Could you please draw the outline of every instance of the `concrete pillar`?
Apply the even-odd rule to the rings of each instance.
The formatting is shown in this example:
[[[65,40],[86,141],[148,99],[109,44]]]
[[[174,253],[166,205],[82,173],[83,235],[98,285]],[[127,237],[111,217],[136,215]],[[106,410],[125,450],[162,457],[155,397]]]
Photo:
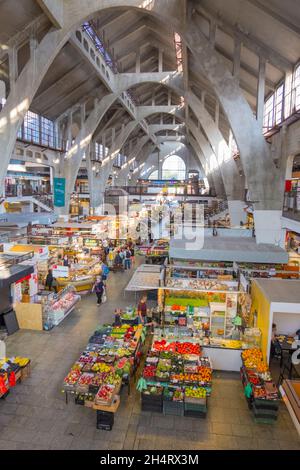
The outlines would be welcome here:
[[[8,53],[9,61],[9,72],[10,92],[14,94],[15,87],[15,83],[17,79],[18,73],[18,65],[17,52],[17,48],[15,47],[10,48]]]
[[[282,227],[282,223],[281,219],[282,215],[282,210],[254,210],[254,222],[256,238],[256,242],[259,244],[263,243],[276,245],[280,246],[284,249],[285,239],[285,231]]]
[[[104,115],[116,99],[118,95],[112,93],[102,98],[98,104],[89,115],[85,122],[83,127],[78,134],[72,147],[69,149],[63,162],[63,166],[60,176],[66,178],[66,187],[65,206],[60,208],[55,208],[56,212],[62,215],[68,215],[69,211],[70,197],[74,190],[74,187],[79,169],[82,161],[83,155],[87,153],[92,137]],[[101,170],[103,169],[103,164]]]
[[[235,38],[234,43],[234,47],[233,66],[233,76],[238,80],[239,80],[240,74],[240,68],[241,48],[241,41],[239,38]]]
[[[68,117],[67,130],[67,139],[68,143],[67,147],[69,150],[72,146],[72,115],[72,111],[69,111]]]
[[[140,53],[140,49],[138,49],[136,53],[136,73],[140,73],[141,69]]]
[[[212,46],[215,46],[216,34],[217,29],[217,25],[215,21],[211,20],[210,22],[209,39],[210,42]]]
[[[203,90],[201,92],[201,101],[203,104],[204,106],[205,104],[206,92],[207,91]]]
[[[163,72],[163,49],[160,47],[158,51],[158,70],[159,72]]]
[[[172,93],[171,90],[168,90],[168,106],[171,106],[172,97]]]
[[[259,59],[259,73],[258,77],[257,94],[257,99],[256,114],[257,120],[262,130],[263,124],[264,107],[265,87],[265,80],[266,62],[265,58],[261,57]]]
[[[247,214],[245,210],[244,211],[245,206],[245,202],[244,201],[236,200],[228,200],[228,207],[231,225],[233,227],[240,226],[240,222],[246,223],[247,219]]]
[[[81,127],[83,126],[86,118],[86,103],[82,103],[80,106],[80,115],[81,123]]]
[[[219,126],[219,121],[220,107],[218,99],[216,102],[215,113],[215,123],[218,128]]]
[[[154,92],[152,93],[151,104],[153,106],[155,106],[155,93]]]

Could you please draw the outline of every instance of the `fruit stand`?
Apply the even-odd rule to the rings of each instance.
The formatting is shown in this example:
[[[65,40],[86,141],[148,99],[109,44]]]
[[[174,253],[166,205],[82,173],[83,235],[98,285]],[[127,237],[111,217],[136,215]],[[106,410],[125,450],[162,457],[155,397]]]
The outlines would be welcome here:
[[[169,415],[187,416],[205,418],[207,411],[207,397],[211,394],[212,374],[212,370],[211,363],[208,357],[202,356],[202,347],[196,342],[191,342],[181,341],[180,337],[172,340],[162,337],[163,331],[156,328],[154,335],[152,345],[147,355],[142,377],[139,381],[137,387],[141,392],[141,403],[142,411],[150,411],[163,413]]]
[[[75,397],[75,404],[82,405],[94,409],[97,413],[97,429],[111,430],[113,425],[114,418],[113,417],[119,406],[120,400],[119,393],[122,385],[128,385],[128,394],[130,390],[130,377],[135,371],[140,359],[140,352],[143,339],[143,325],[136,326],[124,325],[117,327],[110,325],[105,325],[99,327],[90,338],[87,346],[64,380],[63,387],[63,391],[66,396],[66,402],[68,403],[69,394]]]
[[[249,409],[251,409],[253,413],[255,422],[258,423],[273,424],[277,420],[280,397],[276,386],[273,381],[268,367],[263,357],[262,351],[256,347],[252,349],[244,350],[241,355],[242,357],[241,378],[244,389],[244,393],[248,403]]]
[[[9,358],[5,357],[0,359],[0,398],[5,398],[9,394],[11,389],[16,386],[17,383],[21,382],[27,378],[30,374],[30,359],[16,356],[18,357]]]
[[[249,335],[245,335],[245,330],[249,325],[249,319],[251,300],[249,295],[238,291],[236,281],[167,278],[166,287],[160,288],[158,294],[159,308],[163,313],[163,325],[169,328],[170,335],[175,328],[177,334],[189,340],[192,337],[197,339],[204,349],[203,353],[210,357],[214,369],[220,370],[239,371],[241,366],[240,351],[249,346]]]

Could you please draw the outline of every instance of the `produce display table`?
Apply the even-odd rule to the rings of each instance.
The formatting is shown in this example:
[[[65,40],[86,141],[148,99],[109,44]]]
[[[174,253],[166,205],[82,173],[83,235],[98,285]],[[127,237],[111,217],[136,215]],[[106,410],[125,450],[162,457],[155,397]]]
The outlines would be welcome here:
[[[130,390],[130,377],[134,374],[140,359],[140,353],[142,342],[143,325],[136,326],[124,325],[119,326],[103,325],[96,330],[90,338],[87,347],[64,380],[63,387],[63,391],[66,397],[66,404],[71,393],[74,396],[76,404],[85,406],[91,408],[97,412],[97,428],[109,430],[112,429],[114,419],[113,416],[119,407],[120,401],[119,393],[122,385],[128,385],[128,394]]]
[[[277,419],[280,400],[279,394],[277,388],[273,382],[270,372],[266,364],[263,360],[262,352],[258,349],[244,350],[242,356],[243,364],[241,368],[241,377],[244,388],[245,396],[247,400],[249,409],[253,412],[255,423],[270,424],[275,423]]]
[[[31,364],[29,358],[16,357],[11,358],[6,358],[0,359],[0,398],[5,398],[9,394],[11,389],[19,382],[21,382],[30,376],[30,366]]]
[[[154,337],[153,342],[146,359],[143,375],[139,382],[137,387],[141,392],[141,402],[143,411],[162,412],[166,415],[190,416],[193,417],[205,418],[207,413],[207,397],[211,395],[212,369],[210,359],[202,356],[201,346],[197,343],[187,342],[161,340]]]

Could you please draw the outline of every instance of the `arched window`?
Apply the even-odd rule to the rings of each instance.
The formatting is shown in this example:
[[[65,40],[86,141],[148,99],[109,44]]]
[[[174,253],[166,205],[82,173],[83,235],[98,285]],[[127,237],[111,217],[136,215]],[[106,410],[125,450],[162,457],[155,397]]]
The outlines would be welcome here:
[[[155,171],[151,172],[148,178],[148,179],[153,180],[158,180],[158,170],[153,170]]]
[[[162,166],[162,179],[171,179],[184,180],[186,175],[186,167],[185,163],[182,158],[176,155],[173,155],[165,159]]]

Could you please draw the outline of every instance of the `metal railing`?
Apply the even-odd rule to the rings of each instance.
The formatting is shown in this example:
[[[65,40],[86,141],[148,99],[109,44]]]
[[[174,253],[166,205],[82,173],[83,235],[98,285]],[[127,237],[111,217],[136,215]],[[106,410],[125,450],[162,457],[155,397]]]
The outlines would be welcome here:
[[[286,192],[284,196],[283,212],[283,216],[289,218],[293,220],[300,221],[300,191],[292,190],[294,191]]]

